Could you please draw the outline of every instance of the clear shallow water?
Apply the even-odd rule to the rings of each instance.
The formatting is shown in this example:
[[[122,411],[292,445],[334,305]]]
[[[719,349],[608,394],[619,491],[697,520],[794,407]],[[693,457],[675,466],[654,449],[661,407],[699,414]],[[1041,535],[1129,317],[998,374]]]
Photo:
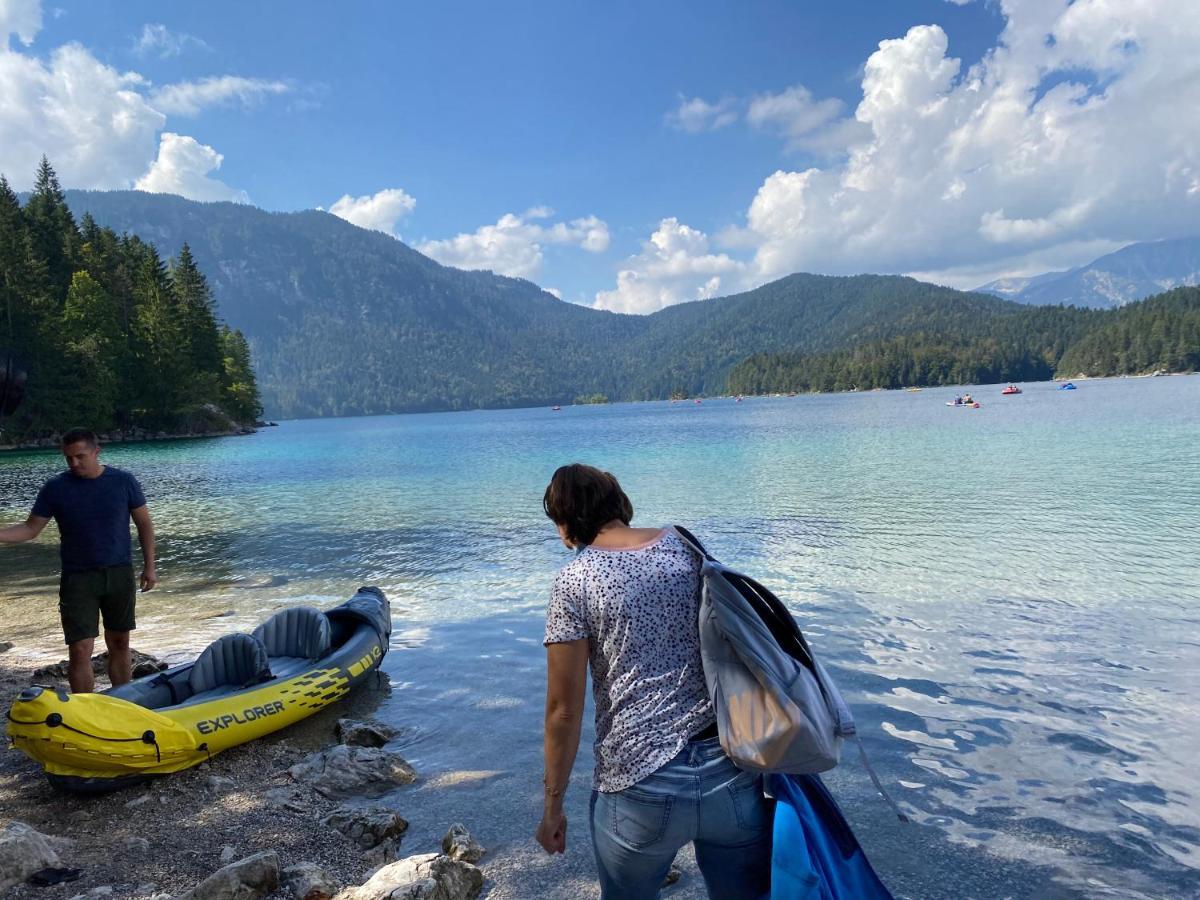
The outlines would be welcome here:
[[[1200,729],[1200,377],[1084,381],[1075,393],[1035,384],[1015,398],[981,387],[982,410],[946,408],[952,390],[624,405],[294,422],[245,438],[108,448],[105,458],[142,478],[159,528],[162,588],[140,602],[139,648],[182,655],[225,630],[249,627],[277,605],[303,600],[331,606],[364,582],[387,589],[397,618],[396,648],[385,662],[394,690],[378,713],[404,729],[404,750],[428,777],[420,789],[446,817],[476,821],[485,807],[499,858],[527,851],[539,794],[542,656],[539,619],[551,575],[568,557],[540,510],[541,492],[555,465],[580,458],[616,471],[633,499],[639,524],[687,523],[721,559],[754,573],[785,597],[854,704],[871,758],[918,825],[894,824],[851,755],[830,779],[873,859],[898,892],[913,897],[1193,896],[1200,876],[1200,775],[1194,769]],[[1,630],[22,649],[60,654],[54,619],[54,539],[0,550]],[[0,521],[19,520],[58,460],[45,453],[0,457]],[[528,857],[564,897],[590,884],[581,807],[576,806],[576,852],[553,864]],[[585,788],[591,756],[584,750],[576,774]]]

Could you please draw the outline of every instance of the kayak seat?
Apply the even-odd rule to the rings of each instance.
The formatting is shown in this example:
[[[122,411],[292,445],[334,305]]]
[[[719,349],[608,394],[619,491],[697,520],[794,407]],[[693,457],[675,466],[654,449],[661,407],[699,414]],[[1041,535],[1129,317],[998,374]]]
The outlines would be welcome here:
[[[234,691],[270,679],[271,675],[266,648],[260,640],[246,633],[234,633],[222,636],[207,647],[193,665],[188,680],[192,700],[197,699],[197,695],[210,693],[214,696]]]
[[[331,649],[331,632],[329,620],[323,613],[312,607],[297,606],[281,610],[273,615],[254,630],[253,636],[263,643],[269,657],[286,657],[313,660],[324,656]],[[281,674],[277,669],[276,675]]]
[[[272,674],[275,679],[287,679],[314,669],[314,659],[299,657],[271,657],[270,664]]]

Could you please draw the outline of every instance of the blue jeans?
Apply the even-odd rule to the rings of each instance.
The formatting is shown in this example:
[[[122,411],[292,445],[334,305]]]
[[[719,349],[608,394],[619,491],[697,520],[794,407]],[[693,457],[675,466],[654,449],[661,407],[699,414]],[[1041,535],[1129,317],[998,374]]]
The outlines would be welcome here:
[[[591,832],[604,900],[655,900],[678,849],[694,841],[696,857],[710,897],[716,900],[755,900],[769,893],[774,802],[764,797],[761,776],[737,769],[724,754],[717,738],[689,743],[674,759],[635,785],[615,793],[593,792],[591,804]]]

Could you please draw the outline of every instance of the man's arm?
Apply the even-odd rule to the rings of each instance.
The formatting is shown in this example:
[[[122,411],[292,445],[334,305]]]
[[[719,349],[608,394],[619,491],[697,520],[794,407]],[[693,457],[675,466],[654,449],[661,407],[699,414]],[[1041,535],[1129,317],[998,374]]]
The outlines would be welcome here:
[[[131,510],[130,514],[135,524],[143,554],[144,565],[140,581],[142,593],[151,590],[157,585],[155,536],[154,527],[147,506],[143,505]]]
[[[545,800],[542,820],[537,830],[537,840],[549,854],[565,852],[567,819],[563,811],[563,800],[578,748],[584,708],[588,658],[588,640],[582,639],[547,645],[547,691],[544,740],[545,746]]]
[[[10,526],[6,528],[0,528],[0,543],[19,543],[32,540],[40,534],[49,520],[49,518],[30,514],[26,521],[22,524]]]

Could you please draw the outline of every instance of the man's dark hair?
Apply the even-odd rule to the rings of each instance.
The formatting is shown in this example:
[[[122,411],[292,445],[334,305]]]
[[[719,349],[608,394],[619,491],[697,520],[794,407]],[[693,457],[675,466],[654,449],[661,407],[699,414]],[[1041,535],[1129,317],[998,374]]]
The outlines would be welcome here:
[[[61,446],[65,447],[78,442],[83,442],[94,448],[99,446],[98,438],[95,432],[89,429],[79,428],[73,428],[64,433],[61,437],[60,442]]]
[[[567,539],[577,546],[590,545],[602,527],[613,520],[619,520],[628,526],[633,516],[632,504],[613,475],[591,466],[576,463],[560,467],[556,470],[544,494],[543,507],[546,514],[555,524],[565,526]]]

